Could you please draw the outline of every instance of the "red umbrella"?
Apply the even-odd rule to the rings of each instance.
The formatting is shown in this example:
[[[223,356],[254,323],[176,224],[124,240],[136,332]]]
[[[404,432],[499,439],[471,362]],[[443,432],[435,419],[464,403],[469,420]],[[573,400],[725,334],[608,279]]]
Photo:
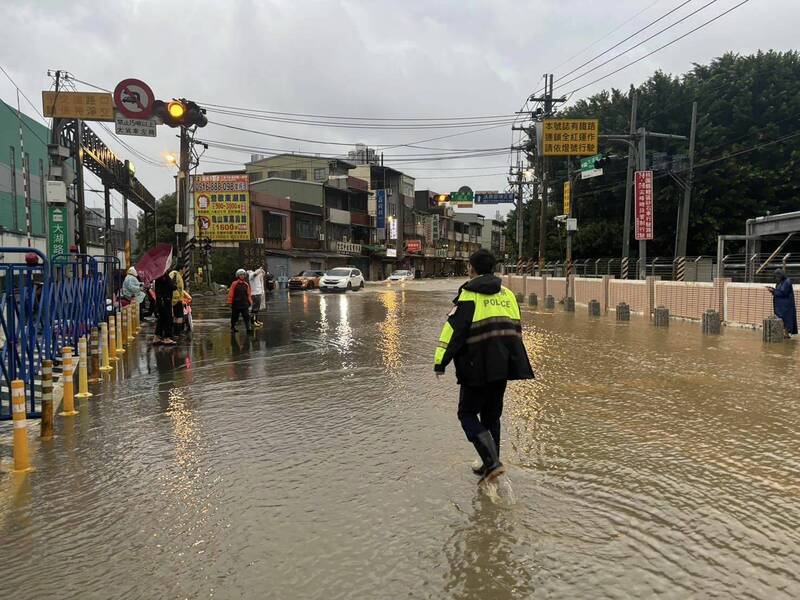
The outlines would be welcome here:
[[[171,244],[161,243],[148,250],[139,260],[135,266],[139,278],[145,285],[149,285],[153,281],[167,272],[172,264],[173,248]]]

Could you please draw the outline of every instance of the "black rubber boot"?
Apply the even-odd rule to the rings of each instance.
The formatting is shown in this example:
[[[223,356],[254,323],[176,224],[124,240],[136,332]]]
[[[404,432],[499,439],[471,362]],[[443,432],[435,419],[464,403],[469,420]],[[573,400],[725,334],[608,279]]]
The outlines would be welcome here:
[[[497,449],[494,439],[488,430],[480,433],[477,438],[473,443],[483,462],[483,471],[481,474],[481,482],[493,479],[505,472],[505,468],[499,460]]]

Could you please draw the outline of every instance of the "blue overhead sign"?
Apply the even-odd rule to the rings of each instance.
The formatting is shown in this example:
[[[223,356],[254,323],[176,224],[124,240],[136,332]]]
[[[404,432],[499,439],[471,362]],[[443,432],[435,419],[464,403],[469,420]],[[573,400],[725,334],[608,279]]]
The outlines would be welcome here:
[[[385,229],[386,204],[386,189],[378,189],[376,192],[376,229]]]
[[[476,192],[474,195],[474,200],[475,204],[492,204],[511,203],[515,203],[516,201],[514,193],[510,192],[506,192],[502,193],[498,192]]]

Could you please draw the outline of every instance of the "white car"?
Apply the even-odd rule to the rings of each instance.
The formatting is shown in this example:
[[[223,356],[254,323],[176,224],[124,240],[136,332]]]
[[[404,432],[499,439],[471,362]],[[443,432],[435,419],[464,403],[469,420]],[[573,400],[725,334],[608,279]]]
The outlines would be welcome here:
[[[359,269],[352,267],[335,268],[325,273],[319,280],[319,292],[356,290],[364,288],[364,277]]]
[[[388,281],[393,282],[413,280],[415,275],[409,270],[396,270],[388,277]]]

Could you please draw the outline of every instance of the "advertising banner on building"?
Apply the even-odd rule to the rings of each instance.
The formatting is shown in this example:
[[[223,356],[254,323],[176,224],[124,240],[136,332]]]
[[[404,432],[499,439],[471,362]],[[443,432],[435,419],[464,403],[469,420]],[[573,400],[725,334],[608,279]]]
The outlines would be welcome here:
[[[378,189],[376,192],[376,229],[385,229],[386,211],[386,189]]]
[[[439,241],[440,235],[440,215],[436,214],[431,215],[432,231],[431,241],[435,243]]]
[[[653,171],[637,171],[635,174],[635,240],[653,240]]]
[[[412,239],[406,241],[406,251],[409,253],[420,253],[422,250],[422,243],[420,240]]]
[[[197,237],[208,238],[214,241],[247,241],[251,239],[250,230],[250,210],[248,177],[245,173],[241,175],[200,175],[192,177],[191,188],[194,203]]]

